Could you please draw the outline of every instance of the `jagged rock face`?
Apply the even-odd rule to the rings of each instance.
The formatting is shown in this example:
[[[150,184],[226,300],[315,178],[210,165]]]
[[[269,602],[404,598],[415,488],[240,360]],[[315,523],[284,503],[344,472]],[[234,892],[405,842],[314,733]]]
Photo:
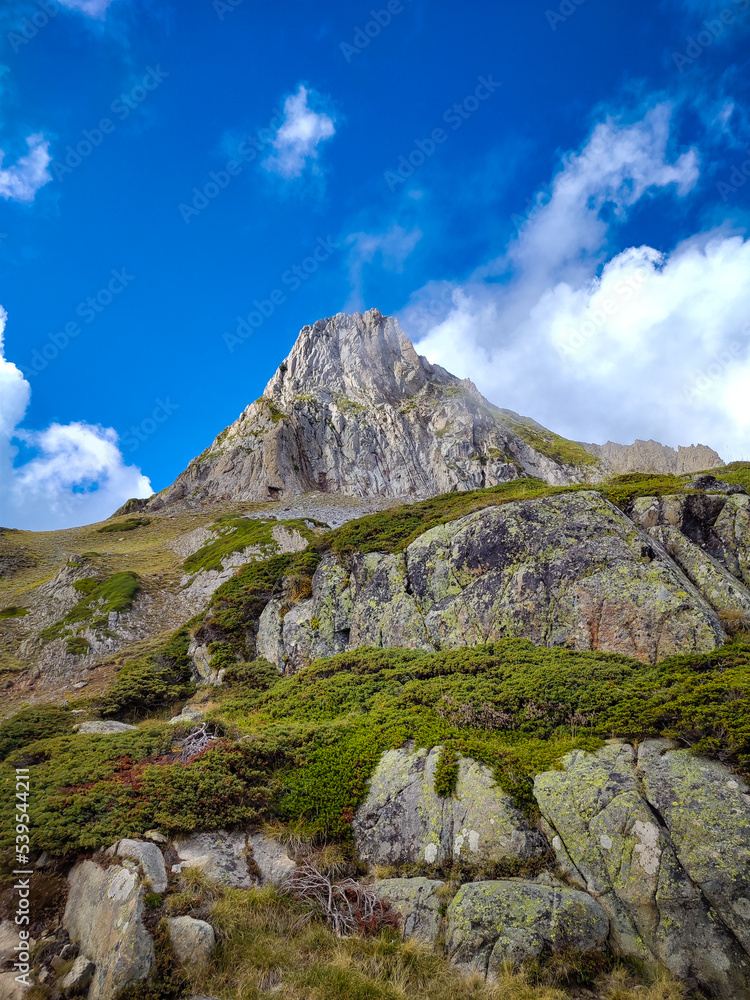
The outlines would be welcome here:
[[[353,827],[359,857],[372,865],[390,865],[408,862],[433,864],[456,858],[493,861],[504,859],[527,859],[541,854],[544,848],[542,839],[531,827],[510,796],[497,787],[489,768],[473,760],[459,756],[458,773],[455,797],[441,798],[435,791],[436,769],[442,750],[438,747],[430,750],[393,749],[383,755],[371,780],[368,794],[355,815]]]
[[[604,445],[590,444],[583,444],[584,448],[603,462],[613,474],[624,474],[632,472],[655,473],[673,475],[681,475],[700,472],[707,469],[714,469],[724,465],[723,461],[715,451],[703,445],[680,446],[676,449],[661,444],[653,440],[646,441],[637,440],[631,445],[627,446],[611,442]]]
[[[724,567],[737,579],[750,587],[750,496],[743,492],[734,494],[710,493],[639,498],[634,502],[631,516],[635,522],[647,529],[675,528]]]
[[[524,475],[537,476],[555,485],[595,478],[598,464],[582,447],[565,442],[573,451],[570,465],[542,452],[559,439],[531,421],[490,405],[469,380],[461,380],[418,355],[396,321],[372,310],[363,314],[338,315],[303,328],[289,357],[282,363],[258,401],[248,406],[239,419],[217,438],[208,451],[194,461],[167,492],[150,502],[154,507],[192,496],[260,501],[320,490],[359,496],[426,497],[445,492],[490,486]]]
[[[693,984],[708,986],[712,993],[730,1000],[746,1000],[750,995],[750,956],[748,934],[750,923],[750,882],[748,864],[750,853],[750,798],[747,787],[723,766],[672,748],[666,741],[646,741],[637,752],[627,743],[615,742],[592,754],[576,751],[563,760],[564,770],[537,775],[534,793],[559,864],[567,878],[595,897],[609,916],[611,944],[617,953],[668,968],[674,975]]]
[[[312,597],[286,610],[278,600],[270,603],[261,616],[257,642],[257,653],[284,669],[296,669],[316,658],[363,646],[404,647],[434,650],[491,642],[506,637],[525,637],[536,644],[623,653],[651,663],[677,652],[710,651],[727,638],[715,612],[660,545],[653,544],[649,536],[598,493],[582,491],[538,500],[524,500],[482,510],[424,532],[402,554],[355,554],[346,568],[327,556],[315,572]]]

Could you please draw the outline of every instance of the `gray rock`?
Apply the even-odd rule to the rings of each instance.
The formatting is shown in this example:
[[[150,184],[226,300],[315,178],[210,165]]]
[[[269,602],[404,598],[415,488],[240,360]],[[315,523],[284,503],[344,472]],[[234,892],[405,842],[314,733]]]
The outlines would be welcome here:
[[[603,948],[610,927],[607,915],[599,903],[586,893],[567,888],[552,888],[534,883],[513,880],[478,882],[462,886],[448,907],[447,918],[446,949],[453,963],[469,971],[475,971],[492,978],[506,963],[517,965],[540,956],[546,949],[555,952],[566,950],[584,954]]]
[[[614,741],[596,753],[574,752],[563,759],[564,770],[538,774],[533,789],[559,864],[569,879],[598,900],[610,919],[610,936],[614,951],[654,966],[662,965],[690,984],[702,983],[727,1000],[750,997],[749,958],[680,863],[679,846],[664,828],[660,817],[643,797],[644,774],[637,768],[634,750],[629,744]]]
[[[584,491],[536,500],[524,500],[484,509],[426,531],[401,554],[354,554],[346,571],[330,557],[322,562],[314,576],[312,597],[286,611],[281,602],[271,603],[260,620],[259,653],[282,669],[296,669],[318,657],[365,645],[429,649],[446,649],[495,641],[507,637],[523,637],[539,645],[622,653],[651,663],[677,652],[713,650],[727,638],[716,613],[665,550],[598,493]],[[699,500],[727,499],[695,496]]]
[[[60,987],[66,995],[73,995],[83,993],[91,983],[95,970],[95,964],[83,955],[79,955],[75,960],[72,967],[60,983]]]
[[[430,750],[394,749],[383,754],[372,777],[368,793],[354,817],[353,827],[358,855],[370,865],[385,865],[409,862],[438,863],[454,858],[472,859],[490,862],[508,858],[526,859],[543,853],[543,839],[530,828],[526,819],[507,794],[497,787],[490,769],[469,758],[460,758],[456,792],[453,798],[440,798],[434,790],[435,772],[442,748]]]
[[[680,446],[676,449],[661,444],[653,440],[646,441],[637,440],[629,446],[608,442],[604,445],[584,444],[584,448],[603,462],[612,474],[624,474],[633,472],[654,473],[665,475],[682,475],[701,472],[707,469],[717,468],[725,464],[716,452],[704,445]]]
[[[688,488],[706,492],[717,492],[727,494],[746,494],[747,492],[740,484],[731,484],[717,478],[710,474],[704,474],[690,481],[685,484]]]
[[[667,526],[658,526],[650,529],[648,534],[662,545],[708,602],[717,612],[740,615],[750,620],[750,590],[717,560],[691,541],[675,527]]]
[[[373,309],[363,314],[339,315],[303,328],[292,351],[267,386],[262,397],[250,406],[152,505],[162,507],[199,493],[205,498],[230,496],[233,500],[285,500],[314,490],[358,497],[425,497],[445,492],[491,486],[527,473],[560,484],[598,475],[600,463],[582,447],[569,443],[578,463],[567,467],[556,458],[554,437],[538,424],[491,405],[469,380],[461,380],[418,355],[396,321]]]
[[[666,826],[682,867],[747,952],[748,983],[750,983],[750,789],[744,781],[718,762],[693,755],[688,750],[675,750],[665,741],[647,741],[639,747],[638,764],[647,798]]]
[[[109,1000],[128,985],[145,978],[149,973],[155,958],[153,942],[143,923],[143,889],[137,871],[125,866],[113,865],[104,870],[92,861],[86,860],[74,866],[69,876],[69,892],[63,923],[72,941],[79,945],[81,953],[95,963],[96,967],[89,990],[88,1000]]]
[[[15,972],[11,971],[6,973],[0,973],[0,997],[3,1000],[23,1000],[27,995],[29,988],[22,983],[16,983]]]
[[[676,528],[688,539],[723,566],[737,579],[750,587],[750,497],[744,494],[728,495],[704,493],[700,494],[637,498],[632,505],[631,516],[636,523],[647,529],[662,527]]]
[[[80,728],[77,730],[79,734],[87,734],[110,735],[135,730],[136,726],[114,721],[95,720],[81,723]]]
[[[257,833],[247,836],[247,848],[260,874],[262,883],[279,885],[295,870],[296,864],[289,856],[283,845],[277,841],[261,833]]]
[[[191,723],[199,721],[204,718],[206,713],[202,710],[193,705],[186,705],[182,710],[180,714],[169,719],[169,723],[173,725],[184,723]]]
[[[163,855],[160,849],[153,843],[129,839],[122,839],[114,848],[114,853],[123,858],[129,858],[139,863],[144,874],[154,892],[161,893],[165,891],[168,883],[166,869]]]
[[[173,845],[180,859],[178,863],[172,866],[172,871],[178,873],[188,867],[199,868],[210,881],[236,888],[252,888],[258,881],[248,868],[248,856],[245,833],[240,832],[219,831],[193,834],[187,837],[175,839]]]
[[[174,918],[168,918],[167,925],[171,943],[178,961],[181,965],[196,967],[207,964],[216,943],[213,927],[205,921],[186,916],[182,916]]]
[[[0,968],[10,961],[15,959],[15,948],[19,943],[18,926],[11,920],[5,920],[0,923]],[[36,942],[30,939],[30,947],[33,947]]]
[[[442,901],[439,892],[444,886],[445,882],[421,878],[396,878],[376,881],[369,888],[399,916],[402,935],[404,939],[419,939],[433,947],[439,939],[441,921],[440,909]]]

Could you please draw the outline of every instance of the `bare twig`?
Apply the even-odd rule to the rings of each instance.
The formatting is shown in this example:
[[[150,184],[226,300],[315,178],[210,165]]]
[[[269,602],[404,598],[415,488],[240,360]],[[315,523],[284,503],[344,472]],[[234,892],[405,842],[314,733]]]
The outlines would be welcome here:
[[[323,914],[332,930],[339,936],[361,933],[373,933],[385,926],[395,927],[398,919],[371,889],[350,878],[335,883],[325,876],[312,864],[304,864],[296,869],[283,884],[282,891],[296,899],[314,904]]]
[[[207,728],[208,724],[204,723],[203,725],[191,731],[182,743],[180,758],[180,762],[185,764],[193,757],[207,748],[213,742],[220,738],[214,733],[209,733]]]

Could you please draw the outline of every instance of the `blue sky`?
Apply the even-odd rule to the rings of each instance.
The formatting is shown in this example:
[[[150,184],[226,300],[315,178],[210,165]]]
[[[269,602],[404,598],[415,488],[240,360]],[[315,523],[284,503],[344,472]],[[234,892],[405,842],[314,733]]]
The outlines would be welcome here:
[[[0,524],[48,529],[103,518],[129,496],[163,488],[258,394],[305,324],[340,311],[374,307],[397,315],[422,354],[473,381],[495,402],[529,414],[569,437],[597,441],[655,437],[669,444],[708,443],[729,459],[749,458],[750,332],[750,136],[748,87],[750,0],[591,0],[476,2],[465,7],[443,0],[262,5],[253,0],[6,0],[0,23],[0,289],[4,331],[0,345]]]

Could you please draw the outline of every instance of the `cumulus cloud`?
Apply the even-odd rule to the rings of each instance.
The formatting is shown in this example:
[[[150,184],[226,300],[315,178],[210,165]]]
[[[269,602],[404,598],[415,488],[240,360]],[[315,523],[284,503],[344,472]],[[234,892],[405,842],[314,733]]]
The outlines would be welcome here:
[[[296,92],[288,96],[284,103],[284,119],[271,143],[274,151],[263,163],[265,169],[286,179],[299,178],[310,163],[315,170],[319,145],[335,135],[335,123],[333,118],[323,111],[316,111],[310,104],[320,105],[322,99],[315,91],[299,84]]]
[[[747,441],[750,420],[745,401],[750,395],[750,241],[722,227],[683,241],[667,255],[647,246],[631,247],[613,255],[606,251],[632,206],[662,190],[684,198],[698,179],[698,158],[693,151],[669,157],[669,108],[659,105],[631,126],[608,120],[598,126],[580,152],[571,153],[507,249],[452,292],[449,314],[425,332],[416,346],[428,359],[475,381],[493,402],[529,415],[571,438],[601,443],[609,439],[627,443],[651,436],[673,446],[701,442],[712,446],[729,458],[750,457]],[[408,330],[410,309],[402,317]]]
[[[69,9],[79,11],[89,16],[101,19],[104,18],[107,9],[114,0],[59,0],[60,4]]]
[[[106,518],[128,498],[149,496],[152,492],[149,481],[136,467],[125,465],[117,443],[117,435],[114,430],[79,422],[63,425],[55,423],[42,432],[20,429],[30,398],[30,386],[16,366],[4,358],[3,336],[7,318],[5,311],[0,308],[0,524],[10,527],[44,530],[87,524]],[[34,457],[14,466],[22,442]]]
[[[18,159],[17,163],[10,167],[2,167],[5,156],[4,150],[0,150],[0,197],[21,202],[28,202],[33,200],[38,190],[52,179],[48,169],[51,159],[49,152],[49,144],[40,133],[36,133],[27,137],[28,153]]]

